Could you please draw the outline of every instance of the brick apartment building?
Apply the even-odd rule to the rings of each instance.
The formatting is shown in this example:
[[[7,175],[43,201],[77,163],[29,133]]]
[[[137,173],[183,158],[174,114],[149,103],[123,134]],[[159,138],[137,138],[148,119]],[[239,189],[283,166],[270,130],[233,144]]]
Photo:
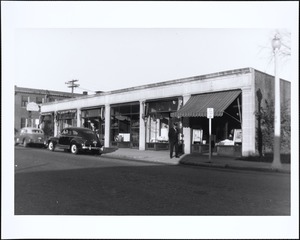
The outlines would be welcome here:
[[[81,96],[87,93],[84,92],[83,94],[73,94],[69,92],[64,92],[48,90],[38,89],[27,88],[19,87],[15,86],[15,130],[18,130],[24,127],[38,127],[40,123],[40,118],[39,105],[44,103],[53,102],[69,98]],[[31,103],[31,106],[36,106],[38,111],[27,111],[27,105]]]

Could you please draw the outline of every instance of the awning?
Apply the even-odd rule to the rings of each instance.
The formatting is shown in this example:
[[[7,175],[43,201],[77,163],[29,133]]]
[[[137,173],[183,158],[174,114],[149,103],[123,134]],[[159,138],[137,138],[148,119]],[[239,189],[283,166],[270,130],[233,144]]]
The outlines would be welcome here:
[[[211,93],[207,93],[198,95],[191,96],[191,97],[183,107],[176,112],[172,113],[171,112],[171,117],[206,117],[207,115],[207,108],[214,108],[214,116],[219,117],[221,117],[226,109],[239,95],[242,91],[240,90],[235,90],[233,91],[227,91]]]

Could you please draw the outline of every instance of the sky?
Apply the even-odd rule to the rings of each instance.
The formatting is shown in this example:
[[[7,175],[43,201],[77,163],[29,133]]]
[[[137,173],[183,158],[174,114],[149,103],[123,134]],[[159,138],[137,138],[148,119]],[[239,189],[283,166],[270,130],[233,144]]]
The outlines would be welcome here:
[[[107,91],[181,78],[182,78],[247,67],[252,67],[270,74],[274,74],[274,64],[272,60],[271,41],[275,34],[275,29],[250,29],[174,28],[110,28],[106,29],[100,28],[45,28],[41,29],[21,29],[16,31],[16,85],[22,87],[38,88],[65,91],[71,91],[66,82],[74,79],[78,80],[79,87],[74,90],[78,93],[88,91],[90,95],[96,91]],[[286,62],[279,72],[281,77],[291,81],[290,63]]]
[[[247,67],[251,67],[274,76],[274,64],[272,57],[271,41],[277,31],[288,31],[295,37],[295,27],[296,13],[293,5],[285,3],[277,4],[253,4],[192,3],[187,4],[182,2],[165,3],[124,4],[120,2],[116,4],[95,2],[88,4],[80,2],[59,3],[33,2],[23,2],[19,4],[8,4],[11,14],[7,16],[8,30],[12,31],[9,39],[13,53],[12,60],[14,85],[21,87],[36,88],[71,92],[66,82],[76,79],[80,86],[74,90],[77,94],[87,90],[90,95],[98,91],[107,91],[171,80]],[[278,73],[281,78],[291,81],[295,78],[292,74],[292,60],[286,59],[280,66]]]
[[[298,159],[298,130],[299,119],[298,92],[299,78],[298,69],[299,31],[299,3],[286,1],[248,2],[244,1],[226,2],[177,1],[155,2],[126,2],[94,1],[90,2],[76,1],[57,2],[53,1],[1,1],[1,96],[2,100],[1,129],[2,138],[7,135],[2,154],[2,189],[3,196],[2,201],[2,237],[7,239],[22,238],[84,238],[88,236],[94,238],[163,238],[243,238],[299,238],[296,210],[291,216],[281,217],[246,218],[225,216],[226,220],[218,217],[203,217],[199,216],[182,218],[167,217],[163,218],[111,217],[69,217],[61,218],[56,216],[52,218],[31,216],[17,217],[13,214],[13,187],[14,166],[13,152],[14,86],[70,92],[66,82],[77,78],[81,88],[74,89],[76,93],[113,90],[241,68],[250,67],[273,75],[274,69],[270,44],[276,30],[288,30],[291,34],[291,58],[279,64],[279,76],[291,82],[292,114],[296,114],[292,118],[292,159]],[[298,183],[298,166],[293,165],[291,179],[292,183]],[[299,204],[298,194],[292,191],[292,210]],[[29,230],[34,226],[34,231]]]

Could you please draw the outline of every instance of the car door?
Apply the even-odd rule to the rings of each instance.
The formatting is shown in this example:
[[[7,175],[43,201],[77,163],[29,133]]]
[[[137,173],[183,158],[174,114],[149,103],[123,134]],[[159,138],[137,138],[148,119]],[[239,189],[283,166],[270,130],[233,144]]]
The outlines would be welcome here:
[[[59,138],[59,142],[58,140],[59,145],[63,146],[61,147],[69,146],[69,139],[71,134],[71,130],[69,129],[63,129]]]

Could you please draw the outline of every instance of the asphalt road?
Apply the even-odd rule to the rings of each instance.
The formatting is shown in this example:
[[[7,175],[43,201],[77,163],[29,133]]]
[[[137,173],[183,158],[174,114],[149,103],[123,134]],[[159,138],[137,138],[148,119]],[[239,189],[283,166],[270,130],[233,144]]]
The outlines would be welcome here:
[[[215,169],[187,166],[175,166],[113,159],[103,156],[85,155],[75,155],[61,151],[51,152],[45,149],[37,148],[26,148],[18,146],[15,149],[15,215],[173,215],[195,215],[258,216],[290,215],[290,174],[233,170],[227,169]]]

